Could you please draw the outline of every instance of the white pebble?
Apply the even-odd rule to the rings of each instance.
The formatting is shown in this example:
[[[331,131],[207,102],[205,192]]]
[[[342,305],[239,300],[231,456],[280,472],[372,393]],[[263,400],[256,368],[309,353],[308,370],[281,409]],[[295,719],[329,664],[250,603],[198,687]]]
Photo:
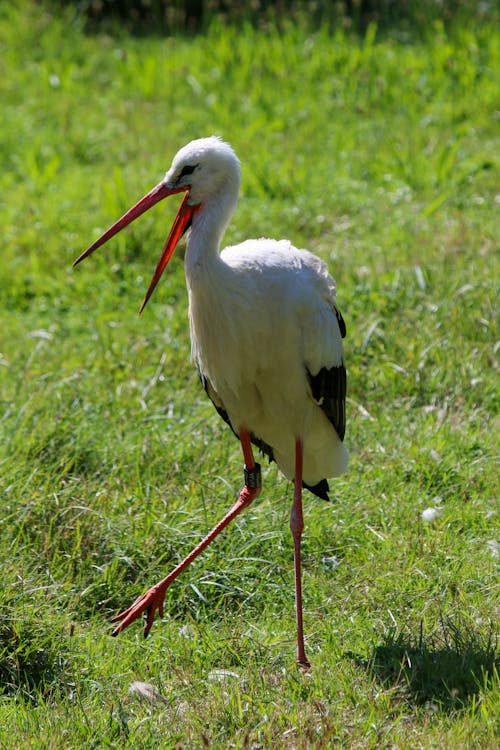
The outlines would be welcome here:
[[[442,509],[433,507],[430,507],[425,509],[422,513],[422,520],[426,522],[432,522],[442,513]]]

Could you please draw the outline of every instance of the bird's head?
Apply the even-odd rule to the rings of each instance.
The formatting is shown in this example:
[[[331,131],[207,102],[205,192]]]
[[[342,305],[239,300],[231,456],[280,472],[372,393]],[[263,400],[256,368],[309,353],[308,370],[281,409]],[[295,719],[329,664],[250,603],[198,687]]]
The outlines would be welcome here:
[[[178,151],[173,160],[170,168],[161,182],[157,185],[110,227],[74,261],[75,266],[133,221],[157,203],[172,194],[184,192],[185,194],[171,229],[140,310],[142,312],[172,255],[179,240],[191,225],[194,215],[205,204],[210,204],[226,213],[232,209],[238,193],[240,178],[240,163],[231,147],[215,135],[192,141]]]
[[[240,164],[232,148],[218,137],[213,136],[192,141],[178,151],[173,160],[170,168],[165,175],[163,182],[167,189],[177,190],[181,189],[189,192],[187,203],[192,206],[197,206],[204,202],[216,199],[221,192],[225,193],[228,186],[234,187],[233,193],[237,194],[240,178]]]

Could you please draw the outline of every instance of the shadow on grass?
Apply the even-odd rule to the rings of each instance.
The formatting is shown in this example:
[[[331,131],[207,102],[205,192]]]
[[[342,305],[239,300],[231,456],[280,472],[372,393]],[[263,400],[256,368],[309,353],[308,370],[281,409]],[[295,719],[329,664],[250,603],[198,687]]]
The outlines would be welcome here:
[[[413,641],[411,636],[393,633],[388,635],[383,643],[375,647],[371,657],[364,659],[354,654],[348,654],[360,666],[364,667],[383,687],[394,689],[398,697],[416,706],[425,705],[432,709],[448,712],[464,709],[482,690],[487,689],[500,665],[496,652],[497,639],[491,627],[486,636],[471,629],[470,623],[442,621],[439,635],[425,636],[421,625],[418,641]]]

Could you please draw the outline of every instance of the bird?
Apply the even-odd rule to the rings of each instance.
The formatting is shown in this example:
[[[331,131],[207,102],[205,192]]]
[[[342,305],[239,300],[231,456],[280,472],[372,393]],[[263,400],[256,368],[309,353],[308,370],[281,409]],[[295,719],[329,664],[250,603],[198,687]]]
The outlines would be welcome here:
[[[324,262],[308,250],[295,248],[287,239],[250,239],[220,251],[222,237],[238,203],[242,166],[232,147],[217,135],[192,140],[178,151],[163,179],[74,260],[76,265],[162,199],[183,192],[182,200],[139,312],[143,311],[182,236],[189,230],[184,261],[188,297],[191,353],[203,387],[220,416],[240,440],[243,456],[244,485],[234,505],[187,557],[163,579],[112,620],[116,625],[112,635],[117,635],[139,617],[144,616],[144,637],[149,633],[156,614],[163,617],[165,593],[175,578],[211,543],[228,524],[262,492],[261,465],[254,459],[254,448],[277,465],[286,478],[293,482],[293,500],[290,513],[290,527],[293,538],[297,645],[296,660],[300,668],[309,669],[311,664],[306,654],[303,621],[301,570],[301,541],[304,528],[302,488],[328,501],[328,478],[337,477],[347,468],[348,454],[344,441],[346,422],[346,367],[342,340],[347,330],[336,300],[336,285]]]

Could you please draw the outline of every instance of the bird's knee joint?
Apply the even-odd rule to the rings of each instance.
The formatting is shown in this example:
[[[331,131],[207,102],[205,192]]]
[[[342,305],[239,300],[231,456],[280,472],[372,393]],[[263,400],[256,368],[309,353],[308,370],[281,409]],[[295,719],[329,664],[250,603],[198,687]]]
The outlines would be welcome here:
[[[290,528],[293,536],[301,536],[303,532],[304,528],[304,523],[303,516],[302,512],[297,512],[296,506],[292,506],[290,517]]]

